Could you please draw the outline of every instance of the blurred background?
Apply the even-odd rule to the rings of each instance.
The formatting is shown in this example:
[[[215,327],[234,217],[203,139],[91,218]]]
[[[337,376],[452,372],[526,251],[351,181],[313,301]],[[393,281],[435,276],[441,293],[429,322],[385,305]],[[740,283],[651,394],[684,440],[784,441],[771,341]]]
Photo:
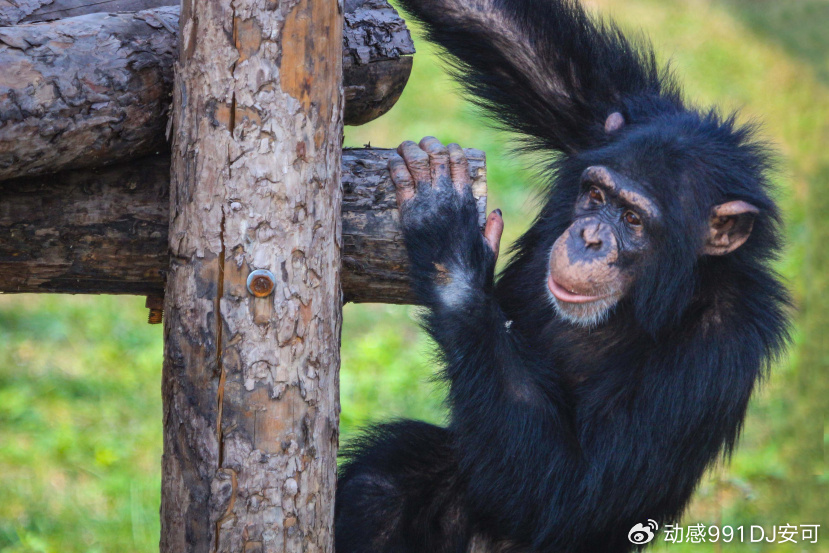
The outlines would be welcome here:
[[[740,110],[742,119],[762,119],[765,135],[782,154],[775,178],[786,217],[788,248],[778,268],[788,280],[798,306],[794,346],[754,398],[740,446],[729,463],[716,466],[702,483],[683,524],[751,525],[822,524],[818,544],[770,544],[662,545],[658,551],[829,551],[829,475],[826,470],[827,408],[829,401],[829,257],[829,0],[590,0],[587,7],[615,17],[626,30],[649,35],[663,61],[671,60],[693,102]],[[162,327],[147,325],[143,297],[0,296],[0,552],[157,552],[159,535],[161,428],[160,377],[162,358]],[[392,417],[410,417],[439,423],[445,419],[444,390],[434,381],[428,341],[414,323],[415,309],[406,306],[346,305],[342,338],[341,438],[345,443],[362,424]],[[506,224],[505,243],[509,243],[527,227],[536,211],[534,175],[509,150],[511,136],[488,129],[480,114],[462,99],[442,69],[439,55],[413,28],[418,49],[410,82],[396,108],[368,126],[346,129],[346,144],[394,147],[402,141],[430,135],[488,152],[489,209],[502,208]]]

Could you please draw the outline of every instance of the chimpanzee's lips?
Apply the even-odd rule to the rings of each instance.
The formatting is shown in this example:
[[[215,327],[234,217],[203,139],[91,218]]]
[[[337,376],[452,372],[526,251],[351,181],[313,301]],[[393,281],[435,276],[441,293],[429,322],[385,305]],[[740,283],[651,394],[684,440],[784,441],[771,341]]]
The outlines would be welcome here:
[[[556,282],[551,274],[548,279],[548,287],[552,294],[560,301],[568,303],[587,303],[600,300],[606,298],[608,295],[594,296],[582,295],[573,293],[567,290],[562,286]]]

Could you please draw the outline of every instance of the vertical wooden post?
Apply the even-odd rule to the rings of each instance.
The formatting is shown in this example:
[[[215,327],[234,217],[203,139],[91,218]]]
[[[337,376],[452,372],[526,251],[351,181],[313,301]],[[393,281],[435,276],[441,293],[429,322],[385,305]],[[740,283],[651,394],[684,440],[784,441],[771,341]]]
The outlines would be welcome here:
[[[174,96],[170,226],[171,263],[165,299],[164,428],[161,552],[168,553],[223,551],[331,552],[339,405],[338,383],[341,298],[340,293],[342,84],[342,9],[337,0],[183,0],[180,41]],[[257,298],[246,287],[247,276],[257,268],[273,274],[273,293]],[[269,292],[267,275],[254,286],[256,292]]]

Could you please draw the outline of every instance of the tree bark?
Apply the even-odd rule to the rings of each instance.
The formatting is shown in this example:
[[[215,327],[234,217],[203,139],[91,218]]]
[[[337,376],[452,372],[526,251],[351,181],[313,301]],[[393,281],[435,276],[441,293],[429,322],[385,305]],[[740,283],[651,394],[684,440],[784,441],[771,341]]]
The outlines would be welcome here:
[[[143,155],[167,147],[164,138],[176,40],[174,32],[179,15],[174,8],[161,8],[132,15],[94,14],[53,23],[0,28],[0,179],[58,171],[67,168],[92,166]]]
[[[169,265],[168,243],[169,207],[169,155],[159,155],[95,170],[80,170],[0,182],[0,293],[62,293],[163,295],[165,274]],[[391,150],[375,149],[346,149],[343,154],[342,181],[344,194],[342,208],[343,232],[342,283],[345,302],[411,303],[413,299],[409,287],[406,255],[399,228],[393,184],[389,180],[387,165]],[[486,211],[486,181],[484,155],[480,150],[466,150],[482,222]]]
[[[344,51],[343,62],[345,105],[345,125],[362,125],[379,117],[391,109],[397,101],[406,85],[411,71],[413,60],[411,56],[415,51],[408,29],[399,14],[384,0],[345,0],[344,27]]]
[[[340,288],[342,112],[342,6],[328,0],[279,0],[267,3],[251,0],[184,0],[181,17],[181,39],[173,99],[173,147],[170,196],[170,267],[165,298],[164,441],[162,468],[161,553],[267,551],[292,553],[333,551],[332,535],[339,408],[338,387],[341,292]],[[248,291],[246,280],[253,268],[271,270],[273,293],[259,298]]]
[[[173,0],[0,0],[0,28],[25,23],[32,23],[55,20],[95,13],[114,13],[133,12],[165,6],[179,5],[179,1]]]
[[[343,63],[345,98],[344,120],[346,125],[361,125],[377,118],[389,110],[395,104],[406,84],[411,70],[414,47],[404,22],[385,0],[347,0],[345,4],[344,49]],[[165,6],[178,6],[178,0],[14,0],[14,5],[7,0],[0,0],[0,27],[26,23],[49,21],[101,12],[133,12]]]
[[[113,163],[168,149],[165,138],[178,34],[179,9],[177,5],[121,15],[98,13],[42,24],[0,28],[0,180]],[[384,0],[354,0],[347,15],[342,54],[344,62],[347,104],[345,114],[346,124],[362,124],[382,115],[395,104],[405,86],[411,69],[414,48],[403,20]],[[218,120],[228,115],[223,106],[209,106],[208,117]]]

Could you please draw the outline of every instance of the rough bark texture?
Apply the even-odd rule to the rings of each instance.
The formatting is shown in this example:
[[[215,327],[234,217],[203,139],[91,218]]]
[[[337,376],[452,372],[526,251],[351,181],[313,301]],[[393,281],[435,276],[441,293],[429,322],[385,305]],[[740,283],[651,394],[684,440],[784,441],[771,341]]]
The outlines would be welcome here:
[[[169,156],[159,155],[95,170],[80,170],[0,182],[0,293],[66,293],[162,295],[169,259],[167,243],[169,216]],[[399,228],[393,185],[388,177],[387,162],[392,150],[372,149],[346,149],[343,154],[342,181],[344,194],[342,207],[343,227],[342,284],[345,301],[362,302],[409,303],[413,301],[408,284],[406,255]],[[467,150],[482,221],[486,208],[486,182],[484,156],[479,150]]]
[[[49,23],[0,28],[0,180],[54,172],[70,168],[93,167],[168,149],[165,138],[177,40],[179,7],[165,7],[128,14],[90,14]],[[346,24],[343,51],[347,105],[345,116],[346,124],[361,124],[380,116],[394,105],[408,81],[414,49],[408,31],[399,15],[383,0],[353,0]],[[209,112],[209,117],[222,117],[221,113]]]
[[[357,64],[348,56],[344,61],[345,121],[347,125],[355,126],[364,124],[378,118],[392,108],[404,90],[411,72],[413,61],[412,57],[403,57],[396,59],[379,61],[364,65]]]
[[[146,154],[166,146],[164,136],[171,90],[175,43],[174,30],[178,23],[177,9],[160,8],[131,15],[94,14],[63,20],[57,23],[0,28],[0,179],[55,171],[73,167],[91,166]]]
[[[116,165],[97,171],[81,170],[0,182],[0,292],[91,293],[163,295],[165,274],[169,266],[167,239],[169,222],[169,155],[145,157],[134,163]]]
[[[94,13],[104,13],[134,12],[164,6],[178,6],[179,2],[175,0],[0,0],[0,27],[12,26],[21,23],[31,23],[49,21]]]
[[[341,244],[342,6],[329,0],[280,0],[265,3],[254,0],[184,0],[181,17],[181,40],[174,92],[170,227],[171,262],[165,298],[164,451],[162,466],[161,547],[162,553],[267,551],[292,553],[331,552],[339,410],[338,383],[341,312],[340,265]],[[258,299],[246,291],[246,278],[252,269],[269,269],[275,276],[275,293]]]

